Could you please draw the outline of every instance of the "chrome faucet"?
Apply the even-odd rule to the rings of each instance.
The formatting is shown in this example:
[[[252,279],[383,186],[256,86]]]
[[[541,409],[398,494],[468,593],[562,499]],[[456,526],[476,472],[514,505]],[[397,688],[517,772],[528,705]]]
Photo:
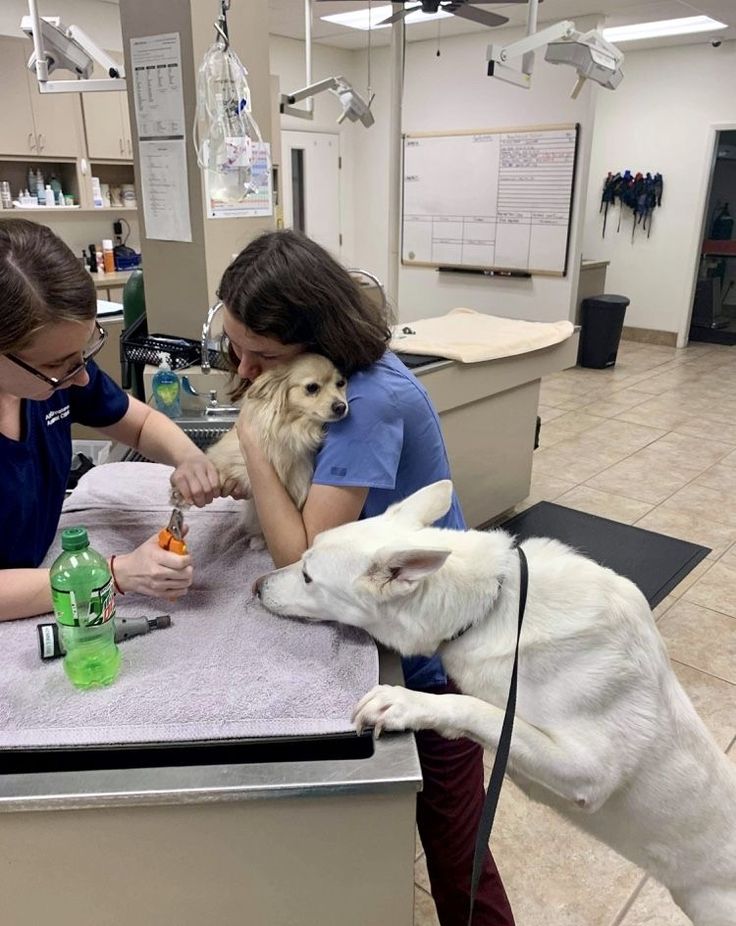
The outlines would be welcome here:
[[[218,301],[209,308],[205,322],[202,327],[201,344],[201,371],[208,374],[211,370],[211,366],[209,356],[209,348],[208,344],[210,337],[210,332],[213,319],[216,314],[222,307],[223,303]]]

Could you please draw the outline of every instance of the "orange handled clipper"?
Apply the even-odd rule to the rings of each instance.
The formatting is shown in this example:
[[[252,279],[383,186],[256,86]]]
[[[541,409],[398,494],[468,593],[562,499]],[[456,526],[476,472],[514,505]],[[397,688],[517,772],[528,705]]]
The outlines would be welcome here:
[[[162,529],[159,533],[158,542],[160,547],[173,553],[181,555],[186,555],[188,551],[183,538],[183,515],[180,509],[174,508],[166,528]]]

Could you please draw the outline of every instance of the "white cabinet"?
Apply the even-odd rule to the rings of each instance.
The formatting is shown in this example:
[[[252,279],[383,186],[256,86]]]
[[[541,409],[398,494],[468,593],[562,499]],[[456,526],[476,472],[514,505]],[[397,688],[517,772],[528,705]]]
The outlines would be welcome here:
[[[84,154],[82,131],[81,107],[79,94],[40,94],[35,74],[26,68],[31,45],[13,37],[0,37],[0,79],[3,90],[3,118],[0,133],[0,155],[76,158]],[[53,74],[53,80],[71,78],[70,74]]]
[[[132,138],[126,93],[118,91],[82,93],[88,156],[92,160],[133,160]],[[106,77],[102,69],[96,69],[94,77]]]
[[[3,89],[3,117],[0,126],[0,154],[24,156],[38,154],[36,133],[32,114],[28,82],[26,76],[26,62],[27,58],[22,41],[8,37],[0,37],[0,85]]]

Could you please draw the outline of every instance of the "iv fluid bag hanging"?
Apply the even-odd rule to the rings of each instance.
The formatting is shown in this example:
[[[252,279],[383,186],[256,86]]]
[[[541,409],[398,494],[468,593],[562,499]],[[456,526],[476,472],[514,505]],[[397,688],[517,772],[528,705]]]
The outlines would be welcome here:
[[[259,128],[250,110],[251,103],[246,70],[235,52],[218,40],[206,53],[198,72],[196,120],[194,130],[194,142],[200,167],[210,172],[210,185],[213,195],[223,202],[240,202],[256,189],[251,180],[252,144],[262,140]]]

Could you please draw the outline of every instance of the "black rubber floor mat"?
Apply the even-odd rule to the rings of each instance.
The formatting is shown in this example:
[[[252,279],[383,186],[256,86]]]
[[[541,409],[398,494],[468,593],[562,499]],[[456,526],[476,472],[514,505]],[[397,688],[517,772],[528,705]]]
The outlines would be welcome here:
[[[540,502],[506,521],[501,526],[521,540],[542,536],[555,538],[633,581],[644,594],[652,608],[659,604],[711,550],[706,547],[548,502]]]

